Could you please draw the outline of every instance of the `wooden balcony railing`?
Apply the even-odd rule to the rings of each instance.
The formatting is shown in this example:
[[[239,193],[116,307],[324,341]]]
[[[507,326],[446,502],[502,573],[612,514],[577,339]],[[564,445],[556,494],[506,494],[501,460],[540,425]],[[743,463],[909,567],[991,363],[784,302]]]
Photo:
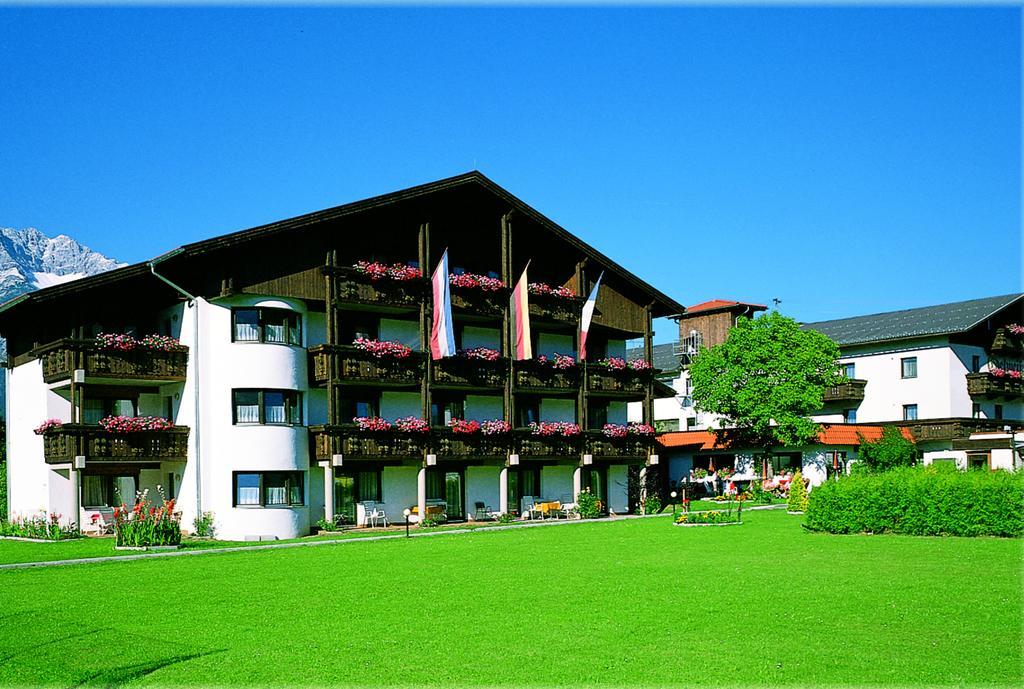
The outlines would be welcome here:
[[[87,462],[144,462],[183,461],[187,460],[189,428],[181,426],[166,430],[119,434],[111,433],[98,426],[79,424],[64,424],[63,426],[46,431],[43,435],[45,461],[50,464],[71,463],[78,454],[84,455]]]
[[[469,458],[489,458],[506,459],[513,449],[513,440],[511,435],[455,434],[448,428],[439,428],[432,431],[432,438],[431,445],[434,452],[440,457]]]
[[[824,389],[823,400],[826,403],[830,402],[853,401],[863,401],[865,394],[865,389],[868,381],[861,379],[849,379],[839,385]]]
[[[1024,341],[1021,337],[1010,334],[1008,330],[1004,328],[997,328],[992,344],[989,349],[991,356],[1006,357],[1019,357],[1024,351]]]
[[[455,310],[464,311],[473,315],[494,318],[500,318],[509,302],[509,289],[503,289],[492,291],[487,291],[475,288],[451,286],[450,290],[452,307]]]
[[[518,454],[522,457],[536,459],[577,458],[581,455],[582,436],[567,437],[558,435],[552,436],[542,436],[533,434],[531,429],[524,428],[515,430],[515,447]]]
[[[899,423],[908,427],[916,442],[937,441],[948,441],[956,439],[964,439],[975,433],[1001,433],[1007,425],[1016,430],[1024,429],[1024,422],[1018,421],[988,419],[945,418],[943,419],[929,419]]]
[[[579,297],[566,298],[547,295],[529,295],[529,309],[531,317],[543,321],[544,320],[577,325],[579,321],[584,299]]]
[[[633,435],[618,439],[609,438],[599,430],[585,431],[585,452],[592,455],[597,459],[646,459],[655,442],[654,437]]]
[[[384,279],[374,281],[367,275],[349,267],[337,267],[326,269],[334,275],[335,300],[343,304],[361,304],[365,305],[409,308],[418,306],[426,291],[426,281],[422,279],[399,281]]]
[[[1007,376],[996,377],[989,373],[975,373],[966,375],[969,395],[973,397],[984,397],[1013,399],[1024,396],[1024,380],[1017,378],[1011,378]]]
[[[315,386],[323,386],[332,379],[344,383],[358,383],[401,386],[408,385],[417,385],[422,380],[423,360],[423,353],[416,352],[404,359],[378,358],[352,345],[324,345],[309,347],[310,363],[310,383]]]
[[[44,382],[49,383],[70,379],[76,369],[84,369],[87,378],[104,378],[147,381],[178,382],[185,380],[188,360],[188,351],[162,351],[139,348],[126,352],[99,348],[94,341],[88,341],[65,339],[35,350],[40,359]]]
[[[392,431],[377,432],[369,431],[362,431],[355,424],[310,426],[315,458],[319,461],[331,460],[333,455],[340,454],[346,459],[360,460],[393,459],[421,459],[424,451],[429,445],[430,439],[429,434],[415,434]]]
[[[449,385],[477,387],[499,388],[504,386],[508,369],[508,360],[504,358],[492,361],[459,357],[436,360],[433,367],[434,382],[441,385]]]
[[[566,369],[556,369],[548,364],[542,364],[533,360],[524,360],[522,361],[515,361],[513,365],[515,386],[519,388],[534,389],[549,391],[565,391],[577,389],[579,385],[579,372],[577,367]]]
[[[652,376],[651,372],[636,372],[628,369],[616,371],[603,368],[588,367],[587,377],[589,390],[597,392],[631,393],[637,395],[643,395],[647,392],[648,384]]]

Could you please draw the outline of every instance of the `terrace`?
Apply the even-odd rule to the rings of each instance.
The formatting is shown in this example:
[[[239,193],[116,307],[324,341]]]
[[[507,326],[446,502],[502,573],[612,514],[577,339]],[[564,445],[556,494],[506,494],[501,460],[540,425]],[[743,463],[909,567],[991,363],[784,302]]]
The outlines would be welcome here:
[[[34,350],[41,363],[43,380],[48,384],[71,380],[75,370],[84,369],[87,383],[116,383],[125,382],[161,384],[171,382],[181,382],[185,380],[188,360],[188,350],[184,346],[178,351],[168,351],[140,348],[124,351],[101,348],[94,340],[63,339]]]
[[[420,459],[429,444],[429,435],[408,433],[395,430],[383,431],[363,431],[355,424],[309,426],[314,456],[317,461],[330,461],[334,455],[343,455],[347,460]]]
[[[314,386],[324,386],[332,380],[344,384],[359,384],[398,387],[419,385],[422,379],[423,361],[423,354],[415,351],[407,358],[380,358],[353,345],[331,345],[321,344],[309,348],[310,362],[310,383]]]
[[[42,434],[46,464],[63,464],[73,462],[76,456],[84,455],[87,462],[141,462],[186,461],[188,450],[189,427],[178,426],[165,430],[127,433],[112,433],[96,425],[74,424],[63,424]]]

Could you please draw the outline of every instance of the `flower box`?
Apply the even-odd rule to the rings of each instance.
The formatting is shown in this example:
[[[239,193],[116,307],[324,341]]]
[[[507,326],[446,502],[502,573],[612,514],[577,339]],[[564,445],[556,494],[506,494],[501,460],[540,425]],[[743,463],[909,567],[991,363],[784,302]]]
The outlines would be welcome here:
[[[518,388],[534,388],[546,390],[573,390],[579,387],[579,372],[577,367],[559,369],[539,360],[523,360],[514,362],[515,383]]]
[[[580,454],[581,438],[579,434],[573,436],[555,435],[538,435],[529,428],[515,430],[515,446],[517,451],[522,457],[533,458],[577,458]]]
[[[504,308],[509,304],[509,291],[503,286],[495,290],[486,290],[474,287],[461,287],[452,285],[450,289],[452,309],[471,312],[476,315],[498,318],[502,316]]]
[[[504,358],[489,360],[459,356],[436,360],[433,367],[434,379],[437,384],[495,388],[504,386],[508,369],[508,360]]]
[[[497,458],[505,458],[511,453],[513,445],[511,433],[486,435],[481,432],[471,433],[456,433],[454,428],[441,428],[434,430],[434,449],[439,456],[450,457]]]
[[[347,460],[400,458],[405,459],[420,459],[429,444],[430,435],[426,433],[404,433],[396,430],[378,431],[361,431],[356,424],[310,426],[315,458],[319,461],[329,461],[337,454],[341,454]]]
[[[70,379],[76,369],[84,369],[87,377],[180,382],[187,376],[188,348],[169,337],[151,336],[138,340],[126,335],[106,337],[122,338],[120,349],[95,340],[77,340],[65,339],[35,350],[40,360],[44,382],[53,383]]]
[[[583,305],[585,300],[577,296],[561,296],[553,294],[536,294],[531,290],[529,297],[529,308],[531,317],[543,321],[554,321],[562,323],[578,324],[580,319]]]
[[[359,382],[398,385],[418,385],[422,377],[423,355],[419,352],[412,352],[409,356],[401,358],[379,357],[370,352],[353,345],[319,345],[309,348],[311,382],[315,385],[324,385],[332,379],[341,382]]]
[[[85,455],[87,462],[164,461],[186,461],[188,450],[189,427],[175,426],[165,430],[142,430],[126,433],[110,432],[98,425],[65,424],[42,433],[45,462],[51,464],[71,463],[79,455]]]
[[[354,267],[338,267],[330,269],[334,276],[334,297],[337,302],[409,308],[418,306],[425,293],[426,283],[422,277],[400,280],[375,278],[369,273]]]

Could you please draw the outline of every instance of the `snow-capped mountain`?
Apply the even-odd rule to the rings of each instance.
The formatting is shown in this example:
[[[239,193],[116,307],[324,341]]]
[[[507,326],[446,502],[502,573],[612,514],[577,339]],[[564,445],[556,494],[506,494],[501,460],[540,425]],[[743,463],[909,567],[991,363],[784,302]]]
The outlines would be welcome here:
[[[0,303],[24,293],[107,271],[125,265],[91,250],[65,234],[49,237],[35,228],[19,229],[0,227]],[[6,360],[6,345],[0,338],[0,361]],[[0,377],[0,417],[3,416],[3,381]]]

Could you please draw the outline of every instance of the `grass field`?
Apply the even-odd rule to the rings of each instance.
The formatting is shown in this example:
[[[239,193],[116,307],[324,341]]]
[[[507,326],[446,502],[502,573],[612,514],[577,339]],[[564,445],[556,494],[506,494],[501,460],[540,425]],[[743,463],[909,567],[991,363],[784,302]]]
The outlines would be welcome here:
[[[742,527],[684,529],[662,518],[343,545],[0,572],[0,683],[24,685],[326,685],[542,686],[637,685],[1019,685],[1022,680],[1021,540],[824,535],[804,532],[798,517],[767,510],[745,514]]]

